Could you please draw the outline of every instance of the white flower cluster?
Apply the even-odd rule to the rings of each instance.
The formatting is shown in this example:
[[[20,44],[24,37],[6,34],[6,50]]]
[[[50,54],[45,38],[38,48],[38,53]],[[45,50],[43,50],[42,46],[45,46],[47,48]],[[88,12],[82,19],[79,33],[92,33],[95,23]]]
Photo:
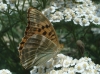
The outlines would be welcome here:
[[[0,69],[0,74],[13,74],[7,69],[2,69],[1,71]]]
[[[11,9],[13,9],[17,10],[15,4],[17,5],[19,10],[22,10],[23,7],[23,10],[27,10],[30,6],[29,5],[30,1],[31,1],[32,5],[32,6],[36,7],[38,5],[38,1],[36,0],[4,0],[7,2],[5,3],[3,3],[3,0],[0,0],[0,11],[4,11],[7,10],[7,5],[9,5]],[[25,1],[25,2],[24,3],[24,1]]]
[[[52,0],[45,10],[43,10],[43,14],[46,15],[47,18],[52,22],[59,22],[63,20],[65,20],[65,22],[72,21],[73,19],[74,24],[80,24],[82,26],[89,26],[91,22],[95,24],[100,24],[100,17],[96,14],[100,11],[95,11],[98,9],[98,5],[92,4],[94,3],[90,0],[74,0],[77,2],[75,2],[72,0]]]
[[[89,23],[100,24],[100,13],[99,15],[100,10],[98,9],[100,9],[100,5],[94,4],[93,3],[91,0],[51,0],[49,4],[48,3],[47,8],[44,8],[46,9],[42,11],[51,22],[59,22],[63,20],[65,20],[65,22],[73,21],[75,25],[76,24],[80,24],[82,26],[88,26],[91,24]],[[29,4],[29,3],[33,4],[31,5],[35,7],[40,3],[36,0],[25,0],[25,2],[22,0],[6,0],[6,4],[2,2],[4,1],[0,0],[0,11],[5,11],[7,9],[7,5],[10,5],[10,8],[13,9],[17,10],[15,4],[18,5],[18,9],[21,10],[23,9],[24,10],[28,9],[30,7]],[[31,1],[33,2],[30,2]]]
[[[53,59],[53,58],[48,61],[44,66],[37,66],[39,67],[35,66],[33,70],[30,71],[30,74],[78,74],[76,73],[81,74],[100,74],[100,65],[94,63],[91,59],[92,58],[83,57],[78,60],[76,59],[71,58],[73,57],[66,56],[62,54],[58,54],[56,58]]]

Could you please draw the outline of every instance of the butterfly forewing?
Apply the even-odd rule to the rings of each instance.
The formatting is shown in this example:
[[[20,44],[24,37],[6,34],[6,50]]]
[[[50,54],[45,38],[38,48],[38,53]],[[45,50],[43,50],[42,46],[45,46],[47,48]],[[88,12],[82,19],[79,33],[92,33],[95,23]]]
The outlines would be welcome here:
[[[28,22],[28,24],[25,31],[24,37],[23,37],[21,42],[19,46],[19,54],[21,62],[21,63],[26,69],[31,68],[33,65],[38,66],[36,65],[41,65],[43,61],[44,62],[45,62],[51,58],[56,51],[58,52],[59,46],[59,42],[56,34],[54,29],[52,25],[49,21],[41,12],[34,8],[29,8],[27,16]]]

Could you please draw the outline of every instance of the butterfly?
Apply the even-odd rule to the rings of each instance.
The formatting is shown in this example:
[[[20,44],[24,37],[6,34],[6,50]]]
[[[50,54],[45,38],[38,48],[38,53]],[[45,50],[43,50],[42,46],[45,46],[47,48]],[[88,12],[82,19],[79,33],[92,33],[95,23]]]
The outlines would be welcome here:
[[[25,69],[29,69],[33,67],[34,66],[39,66],[44,64],[51,58],[57,55],[58,51],[59,53],[62,47],[62,44],[61,46],[58,40],[58,38],[54,29],[52,25],[48,19],[38,10],[32,7],[31,6],[28,10],[27,19],[28,21],[26,29],[24,34],[24,38],[23,36],[21,43],[20,41],[18,52],[19,50],[19,55],[20,61],[22,65]]]

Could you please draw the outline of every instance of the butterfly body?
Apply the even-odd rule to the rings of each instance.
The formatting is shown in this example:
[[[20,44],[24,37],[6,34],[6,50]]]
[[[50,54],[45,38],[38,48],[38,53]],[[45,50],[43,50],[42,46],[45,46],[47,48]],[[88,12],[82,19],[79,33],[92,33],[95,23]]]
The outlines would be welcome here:
[[[51,58],[57,54],[60,50],[60,45],[56,34],[54,29],[52,25],[49,21],[41,12],[36,9],[31,7],[32,8],[29,8],[27,17],[28,21],[28,24],[25,31],[24,37],[23,37],[21,42],[19,46],[19,55],[21,63],[24,68],[28,69],[34,66],[38,66],[41,65],[46,62]]]

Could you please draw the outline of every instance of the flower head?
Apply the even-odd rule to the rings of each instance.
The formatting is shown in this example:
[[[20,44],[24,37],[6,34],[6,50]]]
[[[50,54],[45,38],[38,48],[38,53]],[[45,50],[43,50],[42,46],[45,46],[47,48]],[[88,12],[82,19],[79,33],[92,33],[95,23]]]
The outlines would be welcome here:
[[[13,74],[7,69],[2,69],[1,71],[0,69],[0,74]]]

